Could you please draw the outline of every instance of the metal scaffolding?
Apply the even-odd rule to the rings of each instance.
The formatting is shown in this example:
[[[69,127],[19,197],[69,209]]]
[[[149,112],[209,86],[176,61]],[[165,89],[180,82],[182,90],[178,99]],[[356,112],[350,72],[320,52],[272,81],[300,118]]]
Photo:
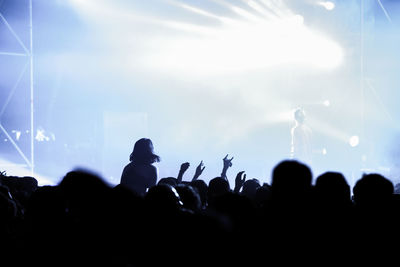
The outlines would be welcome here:
[[[26,57],[26,63],[22,68],[4,103],[4,105],[0,107],[0,130],[7,138],[29,168],[33,176],[35,166],[34,162],[34,88],[33,47],[33,27],[32,0],[25,0],[28,7],[27,18],[28,16],[29,32],[28,31],[29,38],[28,44],[24,44],[24,43],[5,17],[0,10],[0,23],[2,23],[15,39],[24,52],[23,53],[19,53],[7,51],[0,51],[0,56],[9,57]],[[6,129],[2,122],[3,115],[9,104],[23,77],[28,73],[29,77],[30,107],[29,105],[30,113],[30,126],[29,124],[30,132],[30,156],[25,154],[18,143],[14,139],[10,131]]]

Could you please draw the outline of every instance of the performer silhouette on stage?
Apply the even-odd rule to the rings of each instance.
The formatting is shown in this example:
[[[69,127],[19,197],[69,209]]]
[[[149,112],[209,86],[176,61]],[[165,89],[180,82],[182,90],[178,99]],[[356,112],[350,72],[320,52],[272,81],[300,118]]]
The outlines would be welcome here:
[[[302,162],[308,164],[312,164],[312,148],[311,144],[312,130],[306,125],[305,121],[306,119],[304,110],[301,108],[297,108],[294,113],[294,117],[295,123],[291,130],[291,158]]]

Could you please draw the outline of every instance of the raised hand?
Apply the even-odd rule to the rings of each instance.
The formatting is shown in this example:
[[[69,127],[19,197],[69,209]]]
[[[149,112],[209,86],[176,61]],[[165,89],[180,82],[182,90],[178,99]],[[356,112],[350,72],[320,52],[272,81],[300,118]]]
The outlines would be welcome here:
[[[180,169],[180,171],[184,173],[185,171],[186,173],[186,170],[190,167],[190,163],[188,162],[184,162],[186,163],[182,163]]]
[[[234,157],[233,157],[230,159],[228,159],[228,153],[223,159],[224,167],[228,167],[227,168],[232,166],[232,161]]]
[[[235,184],[234,191],[235,193],[239,193],[239,192],[243,185],[246,179],[246,174],[244,174],[244,171],[240,171],[237,175],[235,179]]]
[[[195,171],[194,177],[193,177],[192,181],[197,180],[200,175],[201,175],[205,168],[204,163],[203,165],[203,161],[201,161],[199,165],[197,167]]]
[[[177,178],[177,182],[180,183],[182,182],[183,176],[183,175],[190,166],[190,163],[188,162],[186,162],[181,164],[179,172]]]
[[[228,153],[223,159],[223,168],[221,173],[221,177],[225,179],[227,179],[227,177],[226,173],[228,169],[228,168],[232,166],[232,161],[234,157],[230,158],[229,160],[228,155]]]

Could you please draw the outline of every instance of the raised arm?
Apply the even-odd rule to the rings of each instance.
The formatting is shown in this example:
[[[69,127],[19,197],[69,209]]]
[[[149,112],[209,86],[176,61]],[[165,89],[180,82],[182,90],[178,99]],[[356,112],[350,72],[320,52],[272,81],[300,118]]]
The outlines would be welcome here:
[[[180,184],[182,182],[183,176],[187,169],[189,168],[190,164],[187,162],[183,163],[182,162],[177,178],[177,183]]]
[[[226,175],[228,168],[232,166],[232,161],[234,157],[233,156],[230,160],[228,157],[228,153],[223,159],[223,168],[221,173],[221,177],[227,180],[227,175]]]
[[[193,181],[197,180],[200,175],[201,175],[205,168],[204,163],[203,165],[203,161],[201,161],[199,165],[197,167],[195,171],[194,177],[192,178],[192,182]]]

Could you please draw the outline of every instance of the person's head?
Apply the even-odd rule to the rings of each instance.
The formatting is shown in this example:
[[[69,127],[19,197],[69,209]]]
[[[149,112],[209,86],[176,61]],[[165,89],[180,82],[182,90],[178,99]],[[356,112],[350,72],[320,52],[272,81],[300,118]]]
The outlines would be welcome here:
[[[230,186],[228,180],[225,179],[221,177],[215,177],[209,181],[207,194],[207,198],[208,204],[212,204],[215,198],[219,196],[230,192]]]
[[[159,180],[157,184],[166,184],[170,185],[174,187],[178,184],[177,179],[178,178],[172,177],[164,177]]]
[[[138,140],[135,144],[132,152],[130,155],[130,161],[137,163],[142,163],[149,164],[160,161],[160,157],[158,155],[154,154],[154,148],[151,140],[147,138],[143,138]]]
[[[305,113],[303,109],[301,108],[297,108],[294,113],[294,117],[297,123],[301,124],[304,123],[305,119]]]
[[[315,189],[316,194],[319,200],[323,202],[323,204],[337,204],[335,205],[349,204],[351,200],[351,190],[343,174],[338,172],[332,172],[328,171],[318,176],[316,180]]]
[[[187,184],[180,184],[175,187],[180,197],[183,204],[183,208],[185,208],[191,211],[196,212],[200,211],[202,204],[198,191],[193,187]]]
[[[287,195],[285,194],[295,195],[302,194],[310,192],[312,185],[312,173],[310,168],[306,165],[298,161],[294,160],[284,160],[277,165],[273,170],[272,183],[272,191],[275,193],[282,194]]]
[[[100,175],[90,170],[78,168],[68,172],[62,179],[58,185],[58,187],[65,198],[68,199],[69,204],[81,206],[85,203],[104,203],[108,198],[111,192],[111,188]]]
[[[259,181],[260,180],[253,178],[255,179],[251,179],[244,182],[242,190],[242,194],[254,200],[257,189],[261,186],[261,185]]]
[[[164,213],[165,212],[177,211],[182,207],[182,203],[179,195],[177,191],[173,186],[166,184],[160,184],[150,188],[144,197],[145,203],[151,210]]]
[[[208,184],[203,180],[199,179],[191,182],[190,183],[191,186],[196,189],[200,197],[202,203],[202,207],[205,207],[207,204]]]
[[[230,187],[229,182],[225,179],[221,177],[215,177],[209,181],[208,188],[208,192],[212,194],[213,195],[218,195],[226,193],[230,191]]]
[[[379,174],[374,173],[372,174],[364,174],[361,179],[357,181],[353,189],[353,193],[354,201],[357,206],[362,206],[366,207],[375,206],[379,206],[387,204],[392,198],[394,191],[394,187],[392,182],[383,176]]]

